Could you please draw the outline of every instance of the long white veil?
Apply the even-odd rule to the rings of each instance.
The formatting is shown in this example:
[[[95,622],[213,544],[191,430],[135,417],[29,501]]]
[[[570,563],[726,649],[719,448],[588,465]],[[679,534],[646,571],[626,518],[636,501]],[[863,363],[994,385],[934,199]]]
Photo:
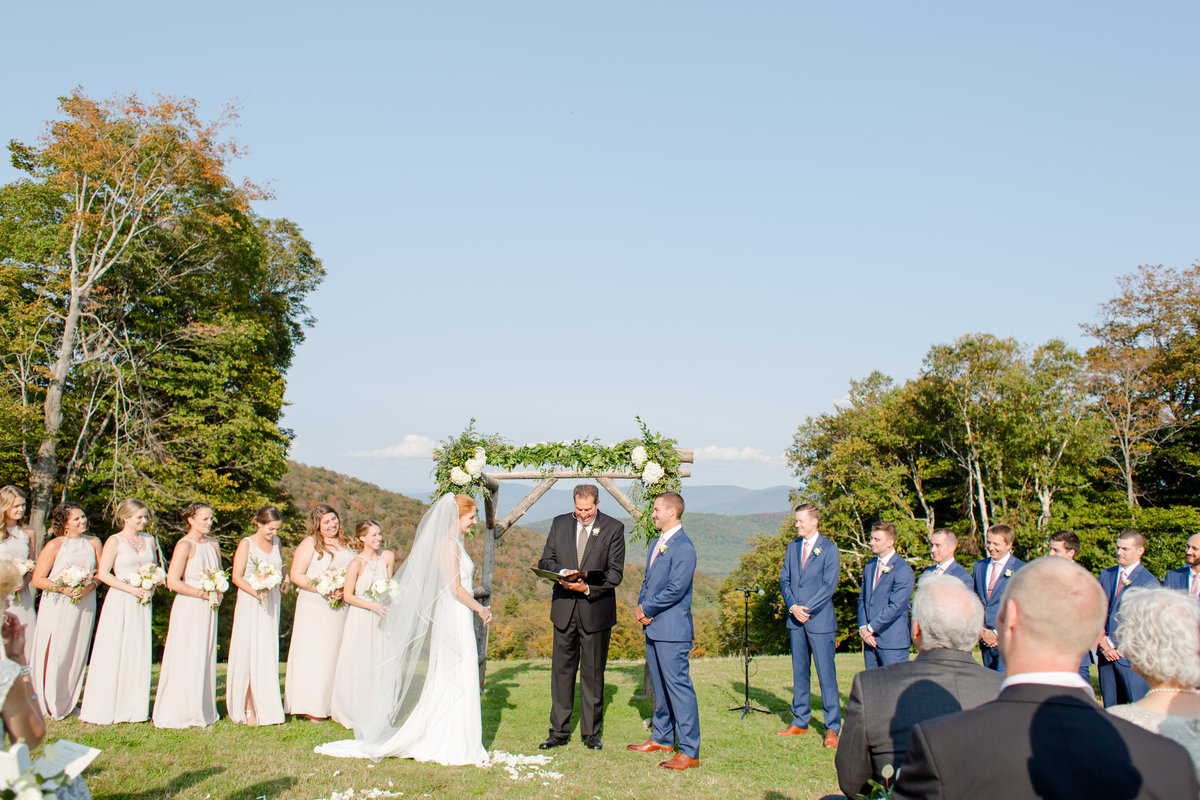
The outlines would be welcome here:
[[[454,592],[459,576],[459,514],[454,495],[447,493],[435,503],[418,524],[411,551],[396,574],[398,593],[390,604],[390,612],[381,622],[381,634],[377,652],[366,677],[366,691],[356,693],[359,699],[353,713],[355,738],[367,754],[377,757],[395,731],[402,726],[414,709],[429,675],[430,653],[435,617],[442,602],[457,603]]]

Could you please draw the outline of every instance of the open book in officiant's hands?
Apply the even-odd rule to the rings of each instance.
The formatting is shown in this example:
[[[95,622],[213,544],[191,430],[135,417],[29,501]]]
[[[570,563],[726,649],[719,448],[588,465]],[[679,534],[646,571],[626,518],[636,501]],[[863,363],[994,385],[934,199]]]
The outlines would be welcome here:
[[[594,577],[603,573],[599,570],[587,571],[569,571],[563,574],[537,568],[538,567],[531,567],[531,571],[539,577],[550,582],[555,583],[561,581],[571,583],[577,580],[582,580],[587,581],[589,577]]]

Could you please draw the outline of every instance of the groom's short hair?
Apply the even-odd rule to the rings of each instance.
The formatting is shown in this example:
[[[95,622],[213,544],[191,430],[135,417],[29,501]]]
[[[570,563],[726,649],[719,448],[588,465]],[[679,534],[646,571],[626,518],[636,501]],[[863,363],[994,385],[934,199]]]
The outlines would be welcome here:
[[[577,500],[583,496],[587,496],[591,498],[594,504],[598,505],[599,497],[599,492],[597,487],[592,484],[579,484],[574,487],[573,492],[573,498]]]
[[[677,517],[682,517],[685,507],[684,501],[681,495],[675,492],[665,492],[656,496],[656,499],[661,499],[667,507],[672,509]]]

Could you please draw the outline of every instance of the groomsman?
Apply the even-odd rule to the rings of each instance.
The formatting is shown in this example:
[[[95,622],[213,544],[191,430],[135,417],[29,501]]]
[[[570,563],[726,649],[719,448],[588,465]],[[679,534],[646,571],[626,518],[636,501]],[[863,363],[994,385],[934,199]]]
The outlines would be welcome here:
[[[871,560],[864,569],[862,584],[858,602],[858,632],[863,641],[865,669],[870,669],[907,661],[910,647],[909,608],[915,581],[913,570],[895,551],[896,529],[894,524],[887,522],[876,522],[872,527],[869,545],[876,558]]]
[[[1067,530],[1060,530],[1052,534],[1049,541],[1049,556],[1060,558],[1070,561],[1075,561],[1080,545],[1079,537],[1073,531]],[[1090,650],[1082,656],[1078,671],[1081,677],[1090,684],[1090,665],[1094,656],[1094,651]]]
[[[971,573],[959,564],[955,557],[958,541],[957,536],[952,530],[945,528],[939,528],[933,532],[930,538],[930,552],[935,564],[924,571],[923,575],[930,574],[947,575],[960,579],[969,590],[974,591],[974,586]]]
[[[1145,548],[1145,537],[1136,530],[1129,529],[1118,535],[1116,545],[1117,566],[1105,569],[1098,578],[1107,598],[1108,606],[1104,635],[1100,641],[1097,663],[1102,700],[1105,708],[1118,704],[1137,702],[1145,696],[1149,688],[1147,681],[1132,670],[1131,664],[1120,652],[1116,634],[1118,618],[1123,592],[1131,586],[1158,587],[1159,581],[1139,563]]]
[[[779,735],[807,734],[811,715],[810,696],[811,664],[815,662],[823,705],[823,719],[826,730],[824,747],[836,748],[841,727],[840,699],[834,657],[837,622],[832,600],[839,576],[840,558],[837,546],[818,532],[819,511],[815,505],[804,503],[795,508],[796,538],[788,544],[781,569],[780,581],[790,639],[794,689],[792,705],[793,721]]]
[[[1167,572],[1164,584],[1167,588],[1182,590],[1200,599],[1200,534],[1196,534],[1188,539],[1185,551],[1185,566]]]
[[[699,766],[700,735],[697,700],[689,670],[689,655],[693,642],[693,623],[691,612],[693,580],[697,559],[695,548],[682,529],[680,519],[684,511],[684,501],[678,493],[666,492],[655,498],[651,519],[661,534],[651,545],[648,555],[646,571],[634,616],[645,632],[646,660],[653,686],[655,703],[651,738],[642,744],[628,745],[628,749],[642,752],[669,751],[677,739],[679,753],[659,765],[676,771]]]
[[[996,627],[996,619],[1007,582],[1024,564],[1011,553],[1015,533],[1009,525],[997,524],[989,527],[985,535],[985,543],[989,557],[975,561],[972,571],[973,588],[985,608],[984,625],[980,635],[982,663],[988,668],[1004,673],[1005,667],[999,651]]]

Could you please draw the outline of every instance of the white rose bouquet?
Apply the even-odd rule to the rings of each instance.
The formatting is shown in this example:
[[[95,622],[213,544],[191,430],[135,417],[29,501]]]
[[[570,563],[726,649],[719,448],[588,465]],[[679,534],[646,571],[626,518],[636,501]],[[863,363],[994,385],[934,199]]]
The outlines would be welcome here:
[[[340,596],[335,595],[336,591],[344,587],[346,573],[344,569],[334,569],[330,568],[317,577],[314,587],[318,593],[326,598],[331,609],[337,609],[343,602]]]
[[[222,595],[228,591],[230,585],[227,574],[222,570],[215,569],[207,572],[203,575],[199,588],[203,591],[210,594],[216,593]],[[220,598],[213,598],[210,602],[214,609],[218,607],[220,603]]]
[[[77,589],[82,587],[91,579],[91,572],[74,565],[70,565],[59,572],[55,580],[56,585],[65,588]],[[68,595],[68,597],[73,604],[78,604],[82,598]]]
[[[22,580],[27,575],[31,573],[36,566],[36,562],[30,559],[13,559],[12,562],[19,569]],[[22,589],[19,588],[12,596],[14,601],[18,599]]]
[[[121,579],[124,583],[143,590],[143,596],[138,602],[143,605],[148,605],[151,601],[154,589],[158,586],[165,584],[167,576],[165,571],[157,564],[153,563],[142,564],[135,572]]]
[[[386,605],[390,603],[396,596],[398,592],[398,584],[395,580],[387,578],[383,578],[376,581],[369,586],[365,593],[368,599],[374,602]]]
[[[282,573],[279,567],[252,557],[250,561],[251,571],[246,580],[255,591],[260,606],[264,605],[264,599],[261,592],[272,590],[282,584]]]

